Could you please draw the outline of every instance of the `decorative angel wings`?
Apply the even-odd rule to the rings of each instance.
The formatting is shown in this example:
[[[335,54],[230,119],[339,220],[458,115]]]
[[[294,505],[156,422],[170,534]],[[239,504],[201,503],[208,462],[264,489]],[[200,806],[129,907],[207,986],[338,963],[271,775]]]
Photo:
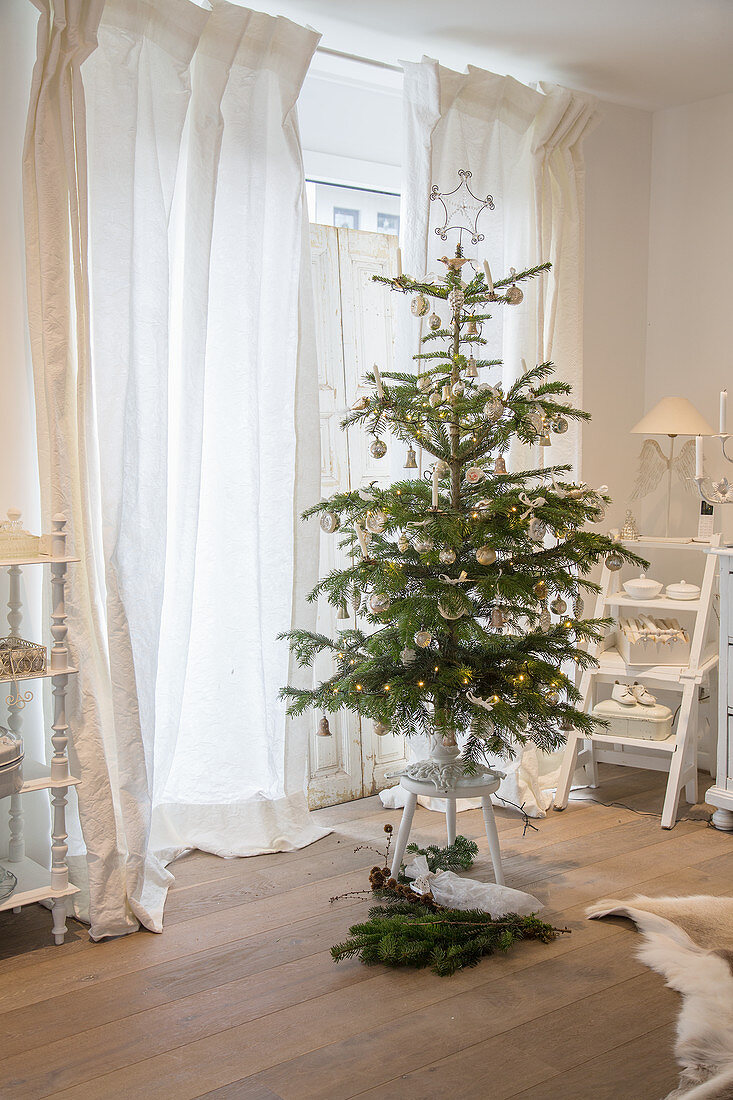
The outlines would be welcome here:
[[[691,439],[684,444],[679,454],[671,459],[665,456],[655,439],[644,439],[639,458],[639,467],[636,482],[630,500],[637,500],[646,496],[654,490],[668,470],[671,462],[673,469],[686,490],[694,496],[695,490],[694,476],[695,470],[695,442]]]

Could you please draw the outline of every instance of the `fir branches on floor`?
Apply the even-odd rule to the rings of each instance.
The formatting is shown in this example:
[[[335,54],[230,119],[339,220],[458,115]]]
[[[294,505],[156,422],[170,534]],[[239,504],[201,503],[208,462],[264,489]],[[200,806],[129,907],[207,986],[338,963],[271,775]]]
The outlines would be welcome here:
[[[425,855],[430,873],[435,873],[440,870],[458,872],[470,869],[479,850],[477,844],[462,835],[458,835],[454,843],[445,847],[430,845],[425,848],[420,848],[414,843],[408,844],[406,851],[412,856]]]

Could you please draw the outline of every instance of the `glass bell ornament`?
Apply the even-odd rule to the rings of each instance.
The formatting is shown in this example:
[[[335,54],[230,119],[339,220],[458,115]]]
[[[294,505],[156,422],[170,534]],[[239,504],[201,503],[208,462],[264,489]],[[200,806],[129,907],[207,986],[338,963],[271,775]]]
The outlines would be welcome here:
[[[478,335],[477,322],[473,319],[468,321],[466,333],[469,337]]]
[[[501,629],[504,625],[504,614],[501,608],[494,607],[491,612],[490,622],[493,629]]]
[[[543,520],[542,520],[537,517],[532,517],[529,522],[528,531],[529,538],[533,541],[538,542],[542,542],[545,536],[546,530],[546,525]]]
[[[417,659],[417,655],[415,650],[406,646],[400,653],[400,659],[404,667],[411,667]]]
[[[323,531],[327,533],[333,533],[338,530],[340,523],[339,517],[334,512],[324,512],[320,518],[320,526]]]
[[[376,534],[381,534],[385,529],[387,522],[387,517],[383,511],[377,510],[368,513],[365,522],[366,529],[371,533]]]
[[[539,600],[546,600],[548,593],[546,582],[543,580],[538,580],[533,587],[533,591]]]
[[[487,566],[493,564],[496,560],[496,551],[492,548],[488,546],[482,546],[476,550],[475,554],[477,562],[482,565]]]
[[[408,448],[406,458],[403,469],[417,469],[416,454],[415,450],[412,448]]]
[[[322,737],[327,737],[332,736],[330,729],[328,720],[326,716],[323,716],[319,722],[317,730],[317,736]]]
[[[462,396],[465,390],[465,386],[463,382],[458,381],[452,385],[452,391],[453,396],[458,397]]]
[[[506,474],[506,464],[504,459],[502,455],[496,457],[494,464],[494,472],[497,474]]]
[[[382,439],[375,439],[370,446],[370,452],[373,457],[380,460],[388,451],[387,445]]]
[[[431,331],[436,331],[440,329],[442,324],[441,319],[436,313],[431,313],[428,323]]]
[[[439,553],[439,559],[442,564],[449,565],[454,563],[456,559],[456,552],[451,548],[444,548]]]
[[[434,545],[433,539],[429,536],[419,536],[414,540],[413,545],[417,552],[423,554],[431,552]]]
[[[399,535],[397,545],[400,552],[404,553],[408,550],[410,546],[410,542],[408,537],[404,532]]]
[[[379,721],[374,724],[374,734],[378,737],[382,737],[387,735],[390,731],[390,727]]]
[[[370,610],[377,615],[383,613],[389,609],[391,602],[390,597],[384,593],[373,593],[369,598],[368,603]]]
[[[552,431],[558,434],[563,434],[567,432],[569,425],[567,419],[561,416],[556,416],[552,422]]]
[[[429,399],[429,403],[431,407],[435,408],[441,403],[442,399],[441,395],[439,391],[435,391],[430,394]]]
[[[429,391],[433,383],[432,377],[428,374],[418,376],[416,385],[419,392],[424,393]]]
[[[336,619],[341,620],[349,619],[350,617],[347,605],[345,600],[342,600],[339,605],[336,615]]]
[[[414,637],[415,644],[420,648],[424,649],[429,647],[432,641],[432,635],[430,631],[424,629],[417,632]]]
[[[560,597],[557,597],[551,602],[550,607],[551,611],[557,615],[561,615],[565,613],[567,609],[567,602]]]
[[[605,565],[611,572],[615,572],[621,569],[623,564],[623,560],[620,555],[614,552],[609,555],[605,560]]]
[[[429,302],[422,294],[418,294],[411,300],[411,311],[414,316],[422,317],[429,311]]]
[[[453,287],[448,294],[448,303],[455,314],[463,307],[465,298],[463,289],[459,287]]]
[[[627,510],[624,523],[620,533],[621,540],[634,541],[639,539],[639,531],[634,517],[631,510]]]
[[[478,370],[475,358],[472,355],[468,360],[465,372],[465,377],[471,379],[478,377]]]

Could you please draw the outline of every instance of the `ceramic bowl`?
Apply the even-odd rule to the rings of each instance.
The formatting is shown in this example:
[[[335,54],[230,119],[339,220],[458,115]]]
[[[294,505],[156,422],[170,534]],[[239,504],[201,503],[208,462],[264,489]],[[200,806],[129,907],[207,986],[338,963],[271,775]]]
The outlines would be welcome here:
[[[683,601],[690,600],[697,600],[700,596],[700,587],[689,583],[684,580],[666,586],[666,596],[671,599]]]
[[[664,586],[663,583],[651,579],[642,574],[641,576],[624,582],[623,586],[626,592],[630,597],[638,599],[654,599],[660,594]]]

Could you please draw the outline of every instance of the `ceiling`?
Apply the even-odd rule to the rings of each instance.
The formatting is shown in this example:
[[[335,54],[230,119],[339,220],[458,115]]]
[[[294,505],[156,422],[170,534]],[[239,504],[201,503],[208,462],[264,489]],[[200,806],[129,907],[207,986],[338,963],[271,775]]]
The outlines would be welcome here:
[[[436,58],[443,64],[461,70],[469,63],[528,82],[549,81],[594,94],[606,100],[652,111],[733,92],[733,0],[483,0],[367,0],[268,0],[255,6],[311,26],[323,34],[322,46],[394,64],[399,60],[418,60],[423,53]]]

